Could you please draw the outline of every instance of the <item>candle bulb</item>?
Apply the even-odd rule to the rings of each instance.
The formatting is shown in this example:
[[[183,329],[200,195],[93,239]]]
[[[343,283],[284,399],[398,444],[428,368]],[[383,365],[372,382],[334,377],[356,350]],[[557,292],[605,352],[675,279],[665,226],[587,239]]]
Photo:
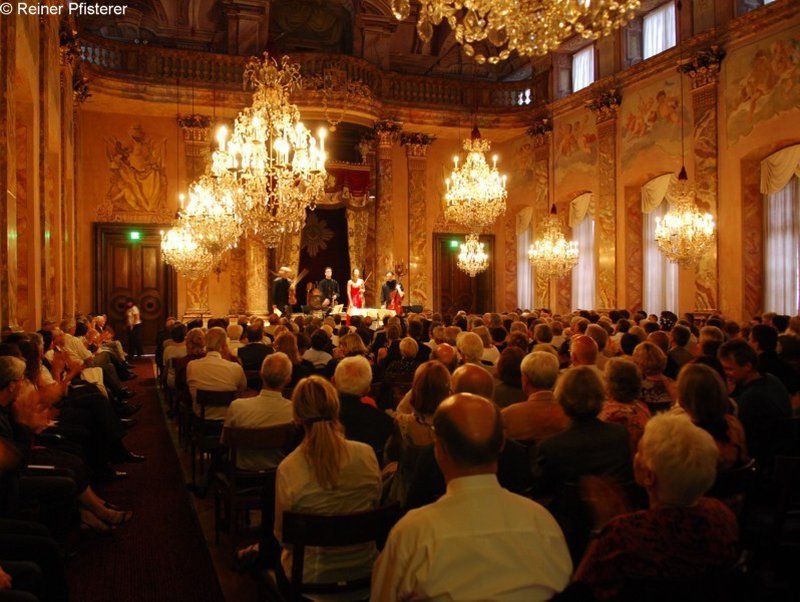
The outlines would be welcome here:
[[[227,135],[227,129],[224,125],[217,129],[217,136],[216,136],[219,148],[220,151],[225,152],[226,141]]]

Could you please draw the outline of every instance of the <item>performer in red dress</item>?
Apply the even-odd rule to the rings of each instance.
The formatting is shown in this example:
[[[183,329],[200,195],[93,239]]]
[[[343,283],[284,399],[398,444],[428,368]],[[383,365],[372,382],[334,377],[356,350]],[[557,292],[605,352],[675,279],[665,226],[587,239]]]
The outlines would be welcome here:
[[[361,278],[359,269],[355,268],[352,272],[352,278],[347,283],[347,291],[349,304],[346,316],[346,325],[349,325],[351,315],[359,312],[353,311],[362,309],[364,306],[364,289],[365,281]]]

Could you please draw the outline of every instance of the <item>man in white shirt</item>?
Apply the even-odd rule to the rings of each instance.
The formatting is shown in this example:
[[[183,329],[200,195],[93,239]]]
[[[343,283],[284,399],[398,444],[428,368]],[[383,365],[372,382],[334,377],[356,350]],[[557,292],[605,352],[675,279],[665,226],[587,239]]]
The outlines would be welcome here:
[[[375,564],[372,578],[371,599],[383,601],[422,599],[455,600],[548,600],[567,586],[572,570],[572,563],[562,532],[553,517],[539,504],[501,488],[496,478],[497,459],[503,444],[503,430],[499,410],[489,401],[473,394],[455,394],[441,403],[434,417],[436,459],[447,482],[447,493],[433,504],[411,511],[392,529],[386,545]]]
[[[247,387],[246,377],[241,365],[223,358],[228,355],[227,344],[227,335],[224,329],[215,326],[206,333],[206,345],[207,353],[204,358],[193,360],[187,364],[187,382],[193,402],[194,412],[200,416],[200,408],[196,402],[196,390],[219,391],[237,391],[241,394]],[[224,420],[228,407],[207,407],[204,417],[209,420]]]
[[[279,352],[266,356],[262,364],[260,374],[263,383],[259,396],[236,399],[231,403],[225,418],[225,426],[241,428],[264,428],[293,422],[292,402],[282,396],[282,390],[291,382],[292,364],[286,354]],[[237,467],[244,470],[263,470],[275,468],[285,455],[281,449],[273,450],[240,450],[237,455]]]
[[[129,298],[126,305],[126,319],[129,335],[129,347],[128,351],[131,356],[135,358],[144,355],[140,335],[142,323],[140,311],[132,298]]]

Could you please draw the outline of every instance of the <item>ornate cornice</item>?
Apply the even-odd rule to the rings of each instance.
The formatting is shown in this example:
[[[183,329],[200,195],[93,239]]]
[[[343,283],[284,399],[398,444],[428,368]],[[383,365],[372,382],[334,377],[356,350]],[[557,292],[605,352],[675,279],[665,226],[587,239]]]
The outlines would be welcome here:
[[[369,164],[371,156],[374,156],[376,149],[376,140],[374,135],[362,137],[356,147],[362,159],[362,164]]]
[[[587,102],[585,106],[595,113],[597,124],[602,123],[616,118],[617,111],[621,102],[621,96],[617,88],[611,88],[600,92],[597,96]]]
[[[73,95],[73,99],[76,106],[87,100],[91,95],[88,84],[89,78],[83,75],[80,69],[73,71],[73,79],[72,83]]]
[[[402,124],[388,119],[379,121],[373,126],[373,131],[376,137],[379,148],[389,148],[397,141],[402,130]]]
[[[685,73],[690,77],[692,85],[692,89],[695,90],[717,82],[722,60],[725,56],[724,50],[715,44],[710,47],[699,51],[692,57],[683,61],[679,61],[677,69],[680,73]]]
[[[544,117],[537,120],[526,130],[526,134],[533,139],[534,147],[541,147],[549,141],[553,127],[551,118],[547,117]]]
[[[178,115],[177,122],[183,133],[184,141],[191,143],[207,143],[211,124],[211,117],[206,115],[198,114]]]
[[[408,157],[424,158],[431,143],[435,140],[434,136],[423,133],[416,132],[400,133],[400,141],[401,145],[406,147],[406,152]]]

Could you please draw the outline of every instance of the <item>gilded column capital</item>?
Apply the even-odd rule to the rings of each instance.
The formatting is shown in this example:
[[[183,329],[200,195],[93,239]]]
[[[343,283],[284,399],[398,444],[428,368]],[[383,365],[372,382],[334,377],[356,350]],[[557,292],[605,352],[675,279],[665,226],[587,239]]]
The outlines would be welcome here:
[[[376,139],[373,137],[363,136],[356,147],[361,157],[362,164],[370,164],[376,152]]]
[[[711,84],[717,84],[722,60],[725,56],[725,52],[718,45],[714,45],[708,48],[698,51],[694,56],[682,61],[679,61],[677,69],[680,73],[684,73],[688,75],[691,81],[693,91]]]
[[[533,122],[533,124],[526,130],[526,134],[532,139],[534,148],[543,146],[550,142],[553,127],[551,119],[548,117],[543,117]]]
[[[398,122],[390,120],[381,120],[376,123],[373,128],[377,141],[378,149],[389,149],[397,141],[402,130],[402,125]]]
[[[428,148],[435,139],[435,137],[424,133],[414,132],[400,133],[400,141],[401,145],[406,147],[406,151],[408,159],[416,158],[425,159]]]
[[[595,113],[596,121],[599,124],[615,119],[621,102],[621,96],[619,92],[615,87],[601,92],[591,100],[586,103],[586,107]]]

